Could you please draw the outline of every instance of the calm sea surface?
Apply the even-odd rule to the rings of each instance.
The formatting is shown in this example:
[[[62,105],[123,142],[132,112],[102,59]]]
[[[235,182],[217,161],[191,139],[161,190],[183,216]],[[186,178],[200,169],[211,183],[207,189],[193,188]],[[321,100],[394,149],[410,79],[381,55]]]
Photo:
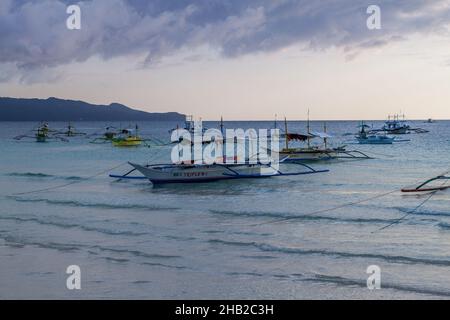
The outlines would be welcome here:
[[[171,147],[114,148],[109,144],[91,144],[88,138],[73,138],[68,142],[36,143],[11,139],[32,129],[35,123],[0,123],[0,298],[73,298],[254,299],[350,298],[358,299],[450,298],[450,191],[438,192],[426,203],[399,223],[382,231],[378,230],[416,207],[429,195],[403,195],[399,192],[336,210],[311,215],[312,212],[366,199],[406,186],[447,171],[450,165],[450,122],[441,121],[434,124],[412,123],[431,131],[427,134],[412,134],[405,137],[412,141],[386,146],[348,145],[348,149],[363,150],[377,159],[360,161],[328,161],[312,164],[316,168],[328,168],[331,172],[313,175],[156,187],[145,181],[114,181],[106,173],[98,174],[128,161],[158,163],[169,162]],[[337,146],[353,138],[345,133],[357,131],[357,122],[328,122],[328,131],[336,136],[331,142]],[[142,135],[168,141],[169,131],[176,123],[139,123]],[[67,290],[66,285],[66,267],[77,264],[81,269],[81,290]],[[370,264],[381,268],[381,290],[368,290],[366,284]],[[272,128],[273,122],[226,122],[228,128]],[[73,123],[78,130],[90,133],[99,132],[108,124],[97,122]],[[291,122],[290,131],[305,131],[305,122]],[[48,188],[70,183],[65,187],[41,192],[17,195],[19,193]],[[121,174],[129,169],[126,164],[112,172]],[[321,131],[322,123],[314,122],[312,130]],[[50,123],[51,128],[63,128],[65,123]],[[281,218],[296,218],[284,221],[272,223]],[[205,126],[216,127],[218,123],[210,122]]]

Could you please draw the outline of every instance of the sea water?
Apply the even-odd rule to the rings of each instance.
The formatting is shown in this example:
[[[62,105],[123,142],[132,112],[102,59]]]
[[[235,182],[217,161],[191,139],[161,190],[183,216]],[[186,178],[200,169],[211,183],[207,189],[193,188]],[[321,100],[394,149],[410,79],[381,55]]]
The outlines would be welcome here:
[[[430,130],[429,134],[412,134],[401,137],[412,141],[379,146],[348,144],[347,148],[365,152],[375,159],[354,161],[334,160],[310,164],[316,169],[330,169],[329,173],[195,184],[179,184],[155,187],[146,180],[118,181],[108,177],[108,173],[123,173],[130,169],[125,162],[150,163],[168,163],[172,146],[145,146],[137,148],[115,148],[110,143],[90,144],[94,136],[69,138],[69,142],[36,143],[31,140],[15,141],[13,137],[27,132],[37,124],[0,122],[0,298],[54,298],[251,299],[373,299],[450,298],[450,191],[437,192],[434,196],[401,194],[398,189],[444,172],[450,167],[450,122],[440,121],[433,124],[413,122],[413,126]],[[358,122],[331,122],[327,124],[329,133],[335,136],[330,142],[337,146],[348,143],[357,129]],[[141,122],[140,135],[168,142],[170,129],[178,124],[168,122]],[[79,131],[100,134],[105,126],[127,127],[129,123],[80,122],[73,124]],[[81,290],[68,290],[66,268],[72,265],[80,266]],[[225,122],[225,128],[273,128],[273,122]],[[380,289],[369,290],[367,268],[374,265],[380,268]],[[289,122],[289,131],[306,131],[304,122]],[[312,122],[312,130],[321,131],[322,122]],[[63,128],[66,123],[50,123],[51,128]],[[207,127],[219,127],[217,122],[206,122]],[[383,122],[373,122],[379,128]]]

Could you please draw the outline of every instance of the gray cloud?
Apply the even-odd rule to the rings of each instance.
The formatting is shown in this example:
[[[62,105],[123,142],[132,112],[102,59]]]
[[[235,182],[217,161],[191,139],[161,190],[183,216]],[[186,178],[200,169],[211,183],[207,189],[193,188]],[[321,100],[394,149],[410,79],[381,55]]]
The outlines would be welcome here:
[[[382,11],[382,30],[371,31],[366,28],[366,8],[374,1],[334,0],[295,1],[287,0],[200,0],[196,1],[138,0],[94,0],[78,2],[82,10],[82,29],[78,31],[66,30],[65,23],[67,18],[66,7],[74,2],[66,0],[42,0],[38,1],[12,0],[0,0],[0,72],[4,71],[0,77],[0,81],[11,77],[11,64],[20,72],[41,71],[75,61],[83,61],[93,56],[99,56],[105,59],[136,53],[147,53],[147,64],[184,49],[194,48],[205,44],[217,49],[224,57],[233,57],[249,53],[273,51],[297,43],[314,50],[335,47],[343,48],[352,57],[356,56],[358,51],[406,38],[412,33],[447,33],[450,20],[450,4],[448,0],[423,1],[416,0],[376,1]]]

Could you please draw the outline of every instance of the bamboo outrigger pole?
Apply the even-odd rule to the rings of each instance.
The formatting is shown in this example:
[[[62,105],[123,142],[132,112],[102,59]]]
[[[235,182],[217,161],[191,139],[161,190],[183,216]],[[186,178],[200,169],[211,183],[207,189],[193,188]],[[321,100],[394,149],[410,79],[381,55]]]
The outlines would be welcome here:
[[[308,133],[307,142],[308,148],[310,148],[310,112],[308,108],[307,119],[307,135]]]
[[[288,129],[286,117],[285,118],[285,122],[284,120],[285,124],[285,147],[287,151],[288,149]]]

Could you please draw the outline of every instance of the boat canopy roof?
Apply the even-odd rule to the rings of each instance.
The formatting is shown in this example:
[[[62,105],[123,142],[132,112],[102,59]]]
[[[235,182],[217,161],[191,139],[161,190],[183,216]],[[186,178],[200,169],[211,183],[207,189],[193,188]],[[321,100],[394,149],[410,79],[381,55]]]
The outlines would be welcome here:
[[[314,137],[323,138],[321,139],[328,138],[332,138],[332,136],[326,133],[322,132],[311,132],[311,135]]]
[[[305,141],[309,138],[313,138],[314,136],[315,135],[308,134],[292,133],[288,133],[286,136],[287,139],[290,140],[294,140]]]

